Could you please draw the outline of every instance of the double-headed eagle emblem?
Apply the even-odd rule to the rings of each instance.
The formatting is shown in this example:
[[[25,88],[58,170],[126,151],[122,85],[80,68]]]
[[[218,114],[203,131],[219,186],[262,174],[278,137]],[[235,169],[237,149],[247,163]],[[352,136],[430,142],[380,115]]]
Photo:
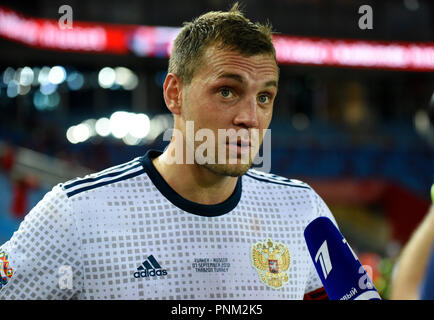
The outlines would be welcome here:
[[[263,242],[259,241],[251,246],[251,256],[253,265],[257,271],[262,282],[266,285],[274,289],[280,289],[288,280],[288,271],[290,264],[290,255],[288,247],[280,242],[274,242],[268,238]]]

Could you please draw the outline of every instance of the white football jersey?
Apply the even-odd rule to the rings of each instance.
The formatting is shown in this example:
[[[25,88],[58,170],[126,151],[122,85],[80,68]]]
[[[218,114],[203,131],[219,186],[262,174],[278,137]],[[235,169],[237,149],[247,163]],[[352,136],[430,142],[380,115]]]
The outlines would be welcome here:
[[[205,205],[192,202],[180,196],[169,186],[154,167],[151,160],[162,152],[151,150],[144,156],[118,166],[55,186],[29,213],[11,239],[0,247],[0,299],[198,299],[203,300],[220,299],[255,300],[304,299],[327,298],[305,243],[303,232],[308,223],[319,216],[326,216],[336,222],[326,205],[310,186],[302,182],[260,172],[252,169],[240,178],[232,195],[225,201],[216,205]]]

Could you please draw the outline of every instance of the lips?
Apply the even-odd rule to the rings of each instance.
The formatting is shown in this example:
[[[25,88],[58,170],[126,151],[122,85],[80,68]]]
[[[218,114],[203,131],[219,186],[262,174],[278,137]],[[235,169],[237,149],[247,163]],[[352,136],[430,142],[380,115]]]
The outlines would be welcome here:
[[[249,140],[245,140],[239,139],[237,141],[237,145],[243,147],[250,147],[251,145],[250,141]]]
[[[240,147],[250,147],[251,145],[251,144],[250,140],[244,140],[240,138],[238,138],[236,143],[233,143],[231,139],[228,139],[227,144],[230,145],[236,145]]]

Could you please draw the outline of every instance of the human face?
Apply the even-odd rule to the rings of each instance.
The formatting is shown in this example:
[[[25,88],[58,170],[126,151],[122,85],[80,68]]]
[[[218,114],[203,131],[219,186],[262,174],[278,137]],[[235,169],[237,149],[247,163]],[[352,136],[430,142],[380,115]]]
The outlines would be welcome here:
[[[268,128],[272,115],[274,100],[277,93],[278,79],[278,67],[272,55],[262,54],[246,57],[233,50],[217,48],[217,46],[210,46],[206,50],[202,59],[203,63],[196,71],[190,84],[183,88],[181,117],[184,130],[186,121],[194,121],[194,132],[206,128],[214,132],[216,162],[211,164],[206,163],[201,165],[216,174],[228,176],[240,176],[248,170],[261,145],[264,130]],[[245,134],[238,136],[238,144],[230,143],[230,138],[219,142],[218,129],[231,129]],[[229,148],[236,151],[236,163],[229,161],[230,152]],[[252,129],[257,129],[259,133],[259,139],[252,139]],[[240,161],[243,153],[248,153],[248,161]],[[221,160],[223,147],[226,149],[226,159]],[[194,145],[195,149],[203,142],[195,141]]]

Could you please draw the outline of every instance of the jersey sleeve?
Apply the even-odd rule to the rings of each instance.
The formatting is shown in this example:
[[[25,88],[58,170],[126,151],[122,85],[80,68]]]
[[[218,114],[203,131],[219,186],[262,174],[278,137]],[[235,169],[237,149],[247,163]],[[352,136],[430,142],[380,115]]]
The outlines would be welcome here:
[[[310,268],[310,274],[306,286],[305,291],[304,300],[327,300],[328,298],[327,294],[324,288],[320,278],[317,272],[313,261],[311,261]],[[328,207],[320,196],[313,190],[313,194],[312,198],[314,210],[311,221],[316,218],[321,217],[327,217],[338,227],[337,223],[333,215]]]
[[[82,286],[82,266],[80,256],[80,244],[79,237],[72,208],[69,200],[58,184],[29,212],[9,241],[0,246],[0,261],[1,273],[0,299],[5,300],[63,299],[79,298]]]

